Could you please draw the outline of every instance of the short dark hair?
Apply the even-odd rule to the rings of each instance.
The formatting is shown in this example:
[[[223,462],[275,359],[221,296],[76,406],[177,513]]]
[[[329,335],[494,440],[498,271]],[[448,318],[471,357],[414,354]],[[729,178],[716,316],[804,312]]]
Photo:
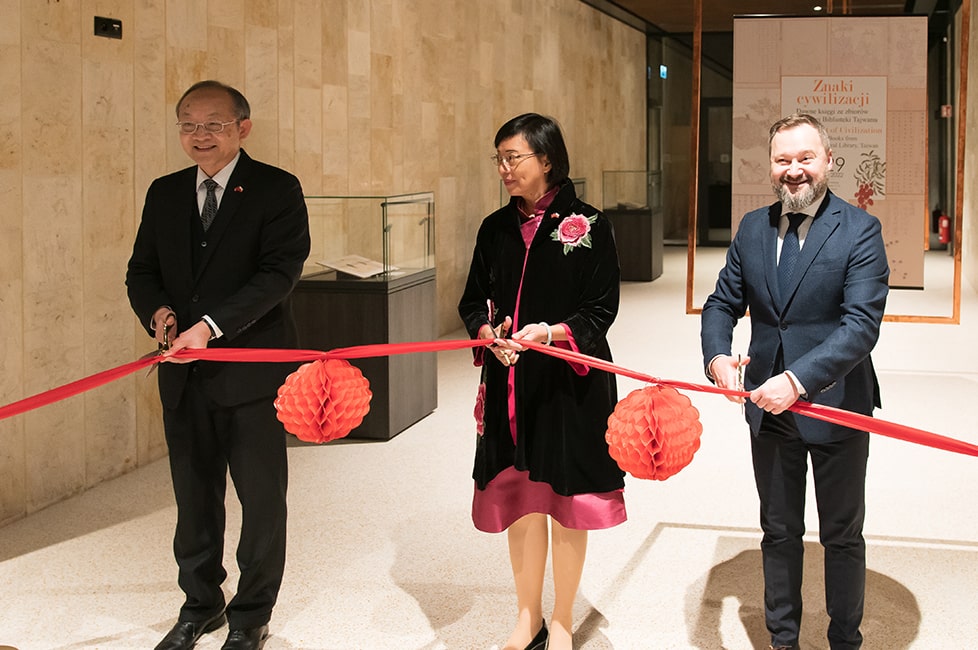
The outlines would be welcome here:
[[[188,95],[198,90],[205,89],[211,89],[225,92],[232,100],[235,115],[238,120],[250,119],[250,106],[244,95],[239,91],[233,87],[215,80],[203,80],[194,84],[185,91],[177,103],[175,108],[178,119],[181,105]]]
[[[828,134],[825,128],[817,118],[809,114],[803,113],[794,113],[779,120],[772,125],[769,132],[769,149],[774,137],[778,132],[804,125],[808,125],[816,129],[820,137],[823,147],[827,153],[831,150],[830,142]]]
[[[552,169],[545,175],[549,188],[560,184],[569,176],[569,158],[559,124],[552,118],[533,113],[525,113],[509,120],[499,129],[495,137],[494,144],[497,148],[502,141],[521,134],[525,139],[534,153],[545,155],[550,163]]]

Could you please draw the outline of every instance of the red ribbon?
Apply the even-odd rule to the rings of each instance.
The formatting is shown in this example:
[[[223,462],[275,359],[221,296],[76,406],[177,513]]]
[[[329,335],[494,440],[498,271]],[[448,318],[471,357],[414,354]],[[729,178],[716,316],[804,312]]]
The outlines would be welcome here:
[[[326,352],[314,350],[289,349],[224,348],[189,349],[185,347],[172,356],[179,359],[230,362],[307,362],[329,358],[352,359],[418,352],[430,352],[477,347],[492,342],[488,340],[446,341],[368,345],[336,349]],[[0,421],[68,398],[103,385],[160,362],[160,357],[155,354],[149,354],[137,360],[0,407]]]
[[[105,384],[128,375],[141,369],[156,363],[157,359],[154,354],[117,367],[38,394],[10,404],[0,408],[0,420],[48,405]]]
[[[806,416],[832,423],[947,451],[978,457],[978,446],[962,441],[923,430],[824,405],[798,401],[787,410]],[[538,343],[521,341],[521,346],[547,353],[553,356],[654,384],[667,385],[679,389],[733,396],[748,397],[749,392],[719,388],[715,386],[694,384],[685,382],[661,379],[626,369],[609,362],[584,355],[567,349],[544,346]]]
[[[476,339],[365,345],[331,350],[326,352],[313,350],[232,348],[183,349],[172,355],[180,359],[230,362],[306,362],[327,358],[353,359],[413,353],[447,351],[491,345],[493,339]],[[827,406],[798,401],[788,409],[793,412],[828,422],[955,453],[978,456],[978,446],[946,436]],[[2,420],[68,398],[125,376],[159,362],[159,356],[149,355],[137,360],[1,407],[0,416]],[[564,348],[526,341],[519,341],[524,347],[552,356],[652,384],[666,385],[677,389],[734,396],[747,397],[748,392],[658,378]]]

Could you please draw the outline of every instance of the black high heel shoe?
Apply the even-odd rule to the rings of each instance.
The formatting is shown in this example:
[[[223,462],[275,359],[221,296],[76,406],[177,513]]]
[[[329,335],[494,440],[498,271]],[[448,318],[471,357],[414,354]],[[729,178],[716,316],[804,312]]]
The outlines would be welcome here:
[[[548,637],[548,632],[545,621],[544,621],[540,630],[526,647],[525,650],[545,650],[547,645]]]

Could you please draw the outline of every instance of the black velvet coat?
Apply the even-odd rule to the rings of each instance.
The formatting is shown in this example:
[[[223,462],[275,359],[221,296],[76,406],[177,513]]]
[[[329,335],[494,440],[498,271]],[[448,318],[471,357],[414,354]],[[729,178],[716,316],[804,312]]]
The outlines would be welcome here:
[[[515,313],[525,255],[526,265],[515,332],[527,323],[568,324],[581,353],[611,361],[611,354],[606,335],[618,312],[620,272],[612,228],[607,218],[593,207],[577,199],[572,182],[562,186],[544,215],[527,257],[515,200],[487,217],[481,225],[459,311],[469,335],[474,338],[485,323],[498,324]],[[624,487],[623,474],[609,454],[604,438],[608,419],[618,399],[614,374],[592,369],[580,376],[568,362],[532,351],[523,352],[514,367],[517,438],[514,446],[510,430],[507,403],[508,368],[482,347],[475,350],[475,365],[483,365],[485,392],[484,434],[478,437],[473,477],[480,489],[509,465],[529,472],[531,480],[547,482],[560,495],[610,491]],[[564,254],[564,245],[551,237],[562,220],[572,214],[597,217],[590,230],[591,248],[580,245]],[[496,314],[488,314],[487,300],[492,300]]]

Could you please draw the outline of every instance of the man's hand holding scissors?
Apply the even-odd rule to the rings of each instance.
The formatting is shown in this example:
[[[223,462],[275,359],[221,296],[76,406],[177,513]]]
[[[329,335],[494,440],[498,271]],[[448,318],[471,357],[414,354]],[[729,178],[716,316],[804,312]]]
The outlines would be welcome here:
[[[744,391],[743,374],[744,367],[750,363],[750,357],[725,355],[719,355],[710,362],[709,373],[717,386],[724,389],[740,391]],[[740,395],[725,395],[728,400],[743,405],[747,399]]]
[[[185,348],[198,349],[206,348],[212,334],[211,330],[205,321],[200,321],[185,331],[179,332],[176,314],[171,308],[165,306],[160,308],[155,312],[152,323],[158,345],[158,354],[162,357],[161,361],[177,363],[190,363],[192,359],[175,358],[173,355]]]

